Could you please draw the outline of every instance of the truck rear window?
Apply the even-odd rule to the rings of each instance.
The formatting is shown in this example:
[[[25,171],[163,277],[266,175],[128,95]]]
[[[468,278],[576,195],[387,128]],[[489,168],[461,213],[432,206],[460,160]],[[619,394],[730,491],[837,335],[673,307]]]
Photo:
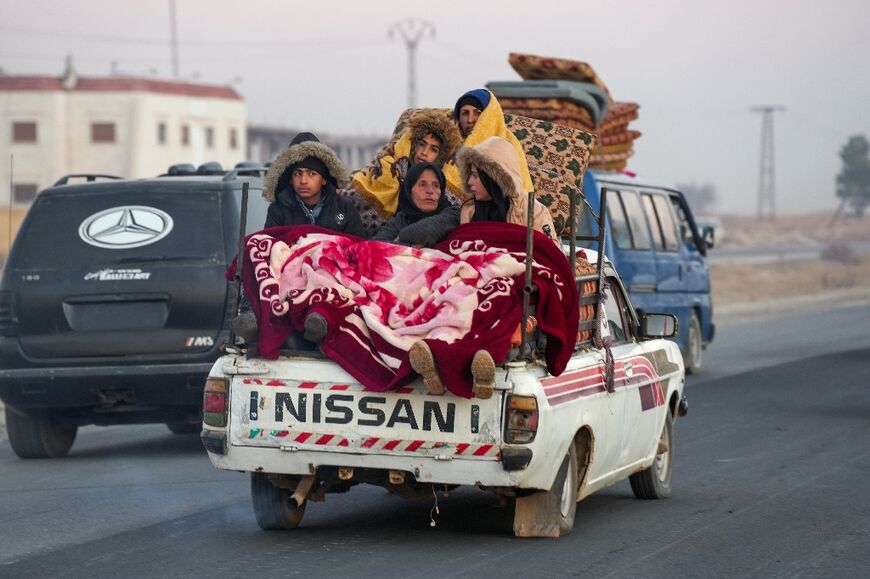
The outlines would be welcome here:
[[[186,261],[223,263],[225,259],[222,231],[220,192],[137,191],[126,188],[122,191],[103,190],[39,196],[32,207],[15,247],[15,262],[18,267],[60,269],[100,265],[120,265],[145,261],[160,261],[175,262]]]

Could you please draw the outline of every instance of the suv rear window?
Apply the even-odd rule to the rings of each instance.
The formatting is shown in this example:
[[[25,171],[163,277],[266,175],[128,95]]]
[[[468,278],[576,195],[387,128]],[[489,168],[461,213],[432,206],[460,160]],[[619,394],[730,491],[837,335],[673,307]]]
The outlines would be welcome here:
[[[78,191],[40,195],[32,207],[15,253],[17,267],[60,269],[100,265],[121,265],[146,261],[187,261],[221,263],[225,261],[221,219],[221,198],[219,192],[208,192],[136,190],[128,188],[118,191],[107,188],[99,191]]]

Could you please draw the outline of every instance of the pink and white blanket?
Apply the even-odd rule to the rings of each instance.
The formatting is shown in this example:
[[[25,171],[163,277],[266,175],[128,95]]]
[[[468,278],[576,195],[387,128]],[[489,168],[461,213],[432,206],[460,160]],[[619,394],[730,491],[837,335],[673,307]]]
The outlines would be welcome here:
[[[407,353],[413,343],[424,338],[434,353],[442,380],[454,394],[471,397],[470,361],[477,350],[486,348],[498,363],[504,361],[510,349],[510,338],[520,322],[525,265],[525,229],[511,224],[474,224],[459,227],[436,248],[423,250],[375,241],[365,241],[308,226],[272,228],[250,236],[246,242],[245,289],[260,323],[259,355],[273,359],[291,331],[302,331],[306,315],[317,311],[327,319],[329,331],[321,346],[324,351],[369,390],[387,391],[414,379]],[[539,326],[548,336],[547,361],[551,373],[560,374],[572,352],[578,324],[578,295],[567,260],[551,241],[537,233],[533,280],[538,289],[536,300]]]

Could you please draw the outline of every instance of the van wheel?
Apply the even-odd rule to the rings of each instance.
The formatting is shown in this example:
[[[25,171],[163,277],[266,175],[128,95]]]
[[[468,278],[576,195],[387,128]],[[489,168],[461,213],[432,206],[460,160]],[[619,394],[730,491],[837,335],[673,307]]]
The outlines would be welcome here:
[[[691,374],[696,374],[700,370],[702,361],[702,346],[701,325],[697,313],[693,312],[689,323],[687,344],[683,352],[683,356],[686,373]]]
[[[169,422],[165,424],[172,433],[179,435],[199,434],[202,430],[202,426],[201,423],[176,422]]]
[[[39,411],[27,415],[19,414],[5,407],[6,427],[11,447],[17,456],[24,459],[35,458],[57,458],[65,456],[69,451],[75,439],[77,431],[77,426],[62,426],[55,424],[47,411]]]
[[[292,506],[290,500],[293,490],[275,486],[269,479],[267,474],[254,471],[251,475],[251,491],[253,507],[257,522],[262,530],[288,530],[298,527],[303,517],[307,505],[307,501],[298,507]]]
[[[669,411],[665,410],[665,422],[657,445],[658,449],[656,457],[652,465],[648,468],[629,477],[632,490],[638,499],[661,499],[669,496],[671,489],[670,483],[671,479],[673,450],[673,419]]]
[[[537,491],[527,496],[516,498],[515,506],[514,529],[515,535],[519,537],[556,537],[569,534],[573,529],[577,505],[577,494],[579,486],[579,470],[576,447],[573,440],[564,459],[551,489],[547,491]]]

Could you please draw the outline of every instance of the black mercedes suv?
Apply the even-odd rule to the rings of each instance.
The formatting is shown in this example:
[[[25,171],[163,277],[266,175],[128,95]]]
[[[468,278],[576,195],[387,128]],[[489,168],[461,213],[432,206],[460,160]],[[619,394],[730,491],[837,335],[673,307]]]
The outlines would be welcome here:
[[[79,426],[163,422],[176,433],[199,432],[203,382],[229,333],[231,297],[223,274],[236,253],[242,184],[249,182],[248,233],[263,228],[267,203],[261,198],[263,169],[243,163],[227,173],[213,163],[194,170],[192,166],[174,166],[166,175],[150,179],[130,180],[84,175],[85,182],[73,184],[69,175],[38,195],[19,230],[0,279],[0,398],[5,404],[7,430],[13,451],[22,458],[59,457],[69,452]]]

